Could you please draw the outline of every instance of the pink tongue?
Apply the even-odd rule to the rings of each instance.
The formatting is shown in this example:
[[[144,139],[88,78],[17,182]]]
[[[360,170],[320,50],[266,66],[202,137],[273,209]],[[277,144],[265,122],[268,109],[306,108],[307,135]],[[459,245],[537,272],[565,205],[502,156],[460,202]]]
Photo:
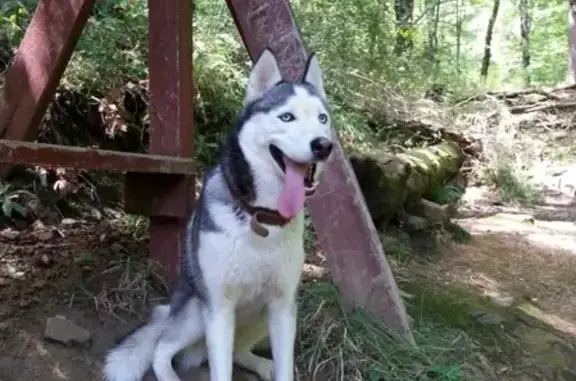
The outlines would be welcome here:
[[[278,201],[278,212],[285,218],[290,219],[297,215],[304,207],[305,199],[305,195],[304,178],[307,172],[308,166],[306,165],[295,163],[284,155],[285,171],[285,176],[284,185]]]

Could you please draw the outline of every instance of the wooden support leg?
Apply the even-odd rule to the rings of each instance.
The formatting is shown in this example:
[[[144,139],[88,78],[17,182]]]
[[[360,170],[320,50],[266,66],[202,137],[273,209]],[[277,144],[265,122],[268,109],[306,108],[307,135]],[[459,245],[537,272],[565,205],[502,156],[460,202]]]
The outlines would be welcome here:
[[[148,0],[149,14],[149,75],[150,97],[150,153],[177,156],[192,157],[194,132],[193,123],[193,101],[192,30],[192,0]],[[182,251],[186,219],[171,217],[160,217],[150,216],[150,256],[165,268],[167,279],[173,284],[177,277],[178,272],[179,256]],[[168,204],[179,202],[192,193],[194,182],[190,176],[182,179],[180,184],[175,186],[175,191],[165,193],[163,203]],[[180,205],[183,209],[187,205]]]
[[[14,61],[6,73],[4,87],[0,89],[0,138],[14,140],[34,140],[40,123],[51,100],[84,27],[95,0],[68,0],[64,1],[40,0],[15,57]],[[5,173],[9,166],[1,166],[0,173]]]
[[[334,280],[341,292],[343,300],[349,307],[360,306],[381,317],[392,327],[404,335],[409,341],[413,342],[406,312],[394,279],[352,168],[337,140],[321,185],[315,197],[310,200],[309,206],[320,243],[327,253],[327,258]],[[307,54],[299,32],[293,18],[290,3],[286,0],[226,0],[243,40],[253,60],[266,47],[270,47],[277,56],[285,79],[299,79],[302,75]]]

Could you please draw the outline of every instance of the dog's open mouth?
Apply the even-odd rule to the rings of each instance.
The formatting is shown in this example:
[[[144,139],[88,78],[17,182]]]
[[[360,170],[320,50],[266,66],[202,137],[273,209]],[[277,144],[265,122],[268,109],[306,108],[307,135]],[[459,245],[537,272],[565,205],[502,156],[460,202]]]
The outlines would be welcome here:
[[[315,163],[311,163],[307,164],[297,164],[300,166],[307,166],[306,173],[304,177],[304,185],[307,196],[313,195],[317,187],[318,183],[315,179],[316,165]],[[274,145],[270,145],[269,148],[272,156],[278,165],[285,174],[286,172],[286,165],[285,158],[289,160],[278,147]]]
[[[314,194],[317,184],[314,178],[316,167],[316,163],[300,163],[293,160],[282,152],[276,145],[270,145],[270,152],[277,164],[284,173],[284,182],[278,200],[278,211],[285,219],[291,219],[297,215],[304,207],[305,203],[305,198]]]

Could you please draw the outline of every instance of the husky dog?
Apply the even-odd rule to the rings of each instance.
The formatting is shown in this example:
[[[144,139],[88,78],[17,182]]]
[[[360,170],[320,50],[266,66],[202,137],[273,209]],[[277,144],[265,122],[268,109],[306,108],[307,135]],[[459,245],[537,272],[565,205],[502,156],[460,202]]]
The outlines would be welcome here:
[[[233,363],[252,371],[265,381],[294,381],[294,346],[296,326],[296,297],[305,255],[303,245],[305,197],[313,193],[319,181],[323,164],[333,151],[331,119],[325,93],[320,65],[315,54],[309,57],[301,81],[289,82],[282,80],[277,61],[271,50],[265,49],[254,65],[249,76],[243,109],[238,122],[228,135],[223,145],[219,163],[205,175],[203,188],[197,204],[188,224],[180,280],[169,305],[156,306],[148,322],[129,335],[108,353],[104,370],[105,378],[110,381],[139,381],[151,367],[159,381],[180,381],[171,363],[174,357],[177,368],[184,369],[200,365],[208,359],[211,381],[232,381]],[[273,361],[252,354],[253,347],[269,335]]]

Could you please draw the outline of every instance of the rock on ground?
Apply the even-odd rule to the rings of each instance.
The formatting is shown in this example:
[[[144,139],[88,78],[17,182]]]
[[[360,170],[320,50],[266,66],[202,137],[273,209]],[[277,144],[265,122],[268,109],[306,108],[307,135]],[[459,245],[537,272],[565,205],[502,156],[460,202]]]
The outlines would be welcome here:
[[[80,327],[62,316],[55,316],[47,319],[46,324],[46,328],[44,334],[44,338],[48,340],[59,342],[66,345],[81,345],[79,346],[89,347],[91,343],[91,336],[90,332]]]

